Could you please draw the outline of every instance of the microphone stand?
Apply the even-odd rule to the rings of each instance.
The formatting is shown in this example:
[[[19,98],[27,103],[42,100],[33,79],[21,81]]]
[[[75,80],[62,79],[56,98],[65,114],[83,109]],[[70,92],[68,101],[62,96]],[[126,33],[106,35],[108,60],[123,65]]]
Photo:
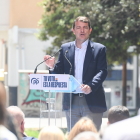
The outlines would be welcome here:
[[[72,65],[66,56],[66,53],[68,53],[68,50],[66,50],[65,55],[66,60],[68,61],[71,67],[70,66],[69,74],[71,74],[72,66]]]
[[[49,59],[55,56],[62,48],[60,49],[52,56],[51,56],[43,61],[37,65],[34,71],[34,73],[35,75],[37,71],[37,67],[41,64],[48,60]]]

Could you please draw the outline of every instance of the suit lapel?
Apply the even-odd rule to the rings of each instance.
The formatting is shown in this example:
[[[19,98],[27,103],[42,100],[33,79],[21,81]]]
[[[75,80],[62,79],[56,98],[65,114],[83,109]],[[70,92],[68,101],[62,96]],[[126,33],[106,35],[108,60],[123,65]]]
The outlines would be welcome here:
[[[83,77],[84,75],[85,74],[88,67],[90,63],[90,61],[93,56],[94,52],[94,46],[93,45],[94,43],[90,41],[89,40],[86,52],[85,57],[83,68]]]
[[[72,70],[70,75],[74,75],[74,68],[75,70],[74,66],[75,54],[75,46],[73,41],[68,48],[68,58],[72,65]]]

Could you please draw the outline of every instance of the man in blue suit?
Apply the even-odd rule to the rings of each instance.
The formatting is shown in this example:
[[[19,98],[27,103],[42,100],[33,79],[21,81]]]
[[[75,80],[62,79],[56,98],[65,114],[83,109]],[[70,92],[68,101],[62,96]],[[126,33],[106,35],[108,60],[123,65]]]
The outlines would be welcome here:
[[[106,51],[106,47],[103,45],[99,43],[93,42],[89,40],[89,36],[91,33],[92,29],[90,24],[90,20],[86,17],[80,16],[81,17],[77,17],[73,24],[73,28],[72,30],[75,36],[76,36],[76,40],[72,42],[66,43],[61,46],[62,49],[61,49],[59,57],[57,62],[55,65],[55,59],[54,57],[46,61],[46,65],[50,68],[50,73],[63,74],[70,74],[74,76],[79,82],[81,85],[81,89],[83,93],[73,94],[75,93],[71,94],[65,93],[63,96],[63,110],[65,110],[67,119],[68,131],[70,131],[70,125],[71,129],[77,121],[83,116],[87,116],[91,119],[92,119],[98,130],[99,130],[102,122],[102,118],[103,114],[107,109],[105,99],[104,90],[102,84],[105,79],[107,75],[107,68]],[[70,105],[70,99],[72,99],[71,102],[71,113],[69,113]],[[51,56],[47,55],[43,58],[46,59],[50,57]],[[69,119],[70,119],[71,116],[71,125],[70,123]],[[71,67],[72,69],[70,73],[70,71]],[[72,96],[71,98],[69,97]]]

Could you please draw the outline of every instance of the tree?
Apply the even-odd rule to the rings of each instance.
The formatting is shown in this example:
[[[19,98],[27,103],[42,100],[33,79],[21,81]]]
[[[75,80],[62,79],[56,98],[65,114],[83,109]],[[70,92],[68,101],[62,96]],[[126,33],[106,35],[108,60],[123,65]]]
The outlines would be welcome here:
[[[56,37],[55,38],[52,44],[54,46],[53,48],[60,47],[61,44],[65,41],[69,41],[73,39],[74,37],[71,30],[73,21],[73,17],[75,17],[77,16],[77,12],[78,10],[75,6],[73,7],[69,4],[71,3],[67,3],[63,0],[61,1],[55,0],[44,0],[41,4],[44,8],[44,13],[41,20],[39,21],[39,25],[43,26],[41,31],[38,37],[40,38],[38,39],[44,40],[48,39],[48,36]],[[50,49],[52,50],[52,48]]]
[[[53,43],[54,47],[60,47],[60,45],[66,41],[75,40],[71,30],[73,21],[77,16],[83,15],[89,17],[91,21],[93,30],[90,38],[94,41],[99,42],[107,46],[107,54],[108,64],[111,64],[115,62],[123,63],[123,105],[126,105],[126,66],[127,60],[130,55],[127,51],[128,47],[133,45],[137,46],[137,54],[140,50],[140,21],[138,8],[139,0],[96,0],[85,1],[75,0],[77,1],[71,0],[44,0],[41,5],[44,7],[45,11],[42,18],[38,24],[43,25],[42,30],[40,33],[39,38],[43,40],[47,39],[47,35],[56,37]]]
[[[140,48],[140,33],[139,35],[140,29],[140,21],[138,8],[139,2],[138,0],[133,1],[127,0],[119,0],[121,1],[113,0],[111,2],[108,0],[102,0],[101,3],[101,4],[104,8],[104,9],[106,16],[106,23],[102,26],[106,27],[104,31],[105,31],[104,34],[107,35],[108,35],[108,42],[110,39],[111,44],[113,43],[118,48],[112,47],[108,50],[111,51],[109,54],[111,54],[112,50],[113,48],[115,52],[113,55],[115,54],[116,58],[117,56],[120,63],[121,61],[123,64],[123,100],[122,104],[126,106],[126,68],[127,60],[130,55],[127,51],[128,47],[133,45],[137,46],[137,50],[136,53],[138,53]],[[109,57],[113,60],[113,58],[114,56]]]

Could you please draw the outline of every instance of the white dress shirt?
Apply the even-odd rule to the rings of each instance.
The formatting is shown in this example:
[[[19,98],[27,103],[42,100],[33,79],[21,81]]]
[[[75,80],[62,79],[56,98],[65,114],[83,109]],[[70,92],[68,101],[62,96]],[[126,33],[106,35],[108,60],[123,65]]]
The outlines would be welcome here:
[[[83,72],[83,68],[85,57],[86,52],[88,44],[89,39],[86,40],[86,41],[81,44],[81,49],[77,47],[76,46],[76,39],[75,42],[75,65],[74,63],[75,67],[75,77],[80,84],[83,84],[82,79]],[[78,86],[76,90],[77,94],[79,92],[81,92],[81,90]],[[48,69],[51,71],[55,70],[54,69],[53,67],[52,69]]]
[[[83,70],[84,63],[86,51],[87,49],[89,39],[86,40],[86,41],[81,44],[81,49],[77,47],[76,46],[76,40],[75,43],[75,77],[81,85],[82,84],[83,84],[82,80]],[[78,90],[77,88],[76,92]]]

